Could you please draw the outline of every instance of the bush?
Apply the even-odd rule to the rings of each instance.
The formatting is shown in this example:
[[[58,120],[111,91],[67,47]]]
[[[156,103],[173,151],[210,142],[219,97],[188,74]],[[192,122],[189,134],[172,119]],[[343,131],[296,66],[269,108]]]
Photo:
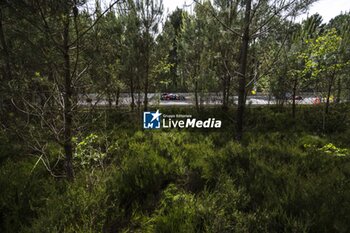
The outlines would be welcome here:
[[[64,181],[49,195],[45,199],[45,205],[38,209],[37,212],[38,217],[33,220],[31,224],[23,229],[23,232],[31,232],[35,233],[46,232],[59,233],[57,232],[74,233],[79,232],[83,233],[88,232],[102,232],[107,210],[106,201],[107,193],[103,174],[99,173],[93,175],[84,173],[81,173],[76,179],[74,183],[68,183]]]
[[[184,192],[179,190],[175,185],[171,184],[163,191],[161,200],[159,201],[159,205],[157,209],[154,213],[145,224],[144,228],[146,232],[162,232],[175,233],[196,232],[196,206],[195,199],[194,195]]]
[[[310,129],[304,130],[300,121],[293,129],[285,130],[290,121],[288,113],[274,109],[250,109],[248,123],[251,127],[246,133],[242,143],[238,143],[232,139],[233,131],[225,129],[211,132],[174,130],[140,131],[113,129],[107,132],[96,130],[77,138],[75,155],[76,169],[76,180],[72,182],[52,178],[41,164],[32,172],[36,160],[29,158],[13,158],[7,160],[0,168],[0,186],[6,187],[0,196],[2,214],[0,232],[260,232],[349,232],[350,206],[347,201],[350,197],[350,160],[348,143],[344,133],[339,132],[325,136]],[[54,156],[60,153],[54,145],[47,148]]]
[[[36,161],[34,158],[26,158],[25,160],[19,161],[7,160],[0,168],[0,186],[2,190],[0,194],[0,232],[19,232],[22,225],[30,225],[33,220],[37,217],[37,210],[45,206],[45,200],[54,190],[51,184],[53,180],[43,176],[44,169],[41,165],[37,166],[35,171],[32,170]]]

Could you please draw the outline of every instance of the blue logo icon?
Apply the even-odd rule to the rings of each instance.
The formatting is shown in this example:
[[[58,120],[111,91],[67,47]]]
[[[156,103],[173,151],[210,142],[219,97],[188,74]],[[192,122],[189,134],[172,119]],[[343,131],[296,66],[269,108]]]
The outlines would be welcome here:
[[[161,112],[160,114],[158,109],[156,112],[144,112],[143,115],[143,119],[144,129],[159,129],[160,127],[160,120]]]

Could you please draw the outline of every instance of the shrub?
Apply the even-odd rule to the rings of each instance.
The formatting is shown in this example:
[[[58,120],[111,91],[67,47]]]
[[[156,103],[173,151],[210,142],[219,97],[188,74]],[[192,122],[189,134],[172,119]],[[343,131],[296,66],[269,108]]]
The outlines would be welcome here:
[[[169,185],[163,192],[158,208],[147,222],[144,227],[146,230],[146,232],[153,232],[184,233],[196,232],[196,208],[195,197],[191,194],[181,191],[174,185]]]
[[[46,232],[62,232],[69,233],[102,232],[103,227],[106,216],[106,198],[107,196],[105,183],[102,172],[93,175],[85,173],[80,173],[74,183],[68,183],[64,181],[60,184],[61,187],[57,186],[54,192],[45,198],[45,205],[37,210],[38,217],[32,221],[32,223],[23,229],[23,232],[31,232],[35,233]]]
[[[73,140],[76,144],[75,148],[74,159],[77,165],[81,166],[83,168],[91,168],[96,166],[100,166],[103,167],[103,160],[106,156],[106,152],[102,149],[103,145],[101,141],[101,139],[97,134],[91,133],[78,143],[76,138]]]
[[[0,232],[19,232],[22,225],[30,225],[33,220],[37,217],[37,210],[45,206],[45,200],[54,190],[51,184],[53,180],[44,176],[45,170],[42,165],[38,165],[35,171],[32,170],[36,161],[34,158],[27,158],[20,161],[7,160],[0,168],[0,186],[2,190],[0,194]]]

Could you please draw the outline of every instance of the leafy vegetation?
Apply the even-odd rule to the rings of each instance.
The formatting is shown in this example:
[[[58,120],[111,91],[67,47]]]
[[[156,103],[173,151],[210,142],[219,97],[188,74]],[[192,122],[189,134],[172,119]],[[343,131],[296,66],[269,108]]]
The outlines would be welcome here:
[[[285,124],[267,126],[268,119],[283,120],[289,113],[263,107],[262,109],[251,109],[248,117],[251,127],[241,145],[230,138],[230,130],[212,130],[211,132],[170,130],[152,131],[136,131],[124,128],[117,131],[112,128],[101,134],[98,130],[100,126],[96,125],[77,141],[75,158],[76,176],[74,183],[52,177],[41,163],[34,167],[36,161],[33,157],[21,158],[17,155],[10,155],[1,166],[1,187],[6,187],[1,193],[1,232],[99,232],[103,231],[120,232],[347,232],[349,228],[349,218],[350,206],[347,201],[350,197],[349,171],[350,163],[350,149],[348,143],[349,130],[320,135],[315,131],[302,130],[303,121],[296,125],[296,130],[288,131]],[[120,112],[110,116],[110,123]],[[339,135],[348,135],[343,141],[339,139]],[[261,123],[256,114],[265,120]],[[104,116],[98,122],[103,124]]]
[[[46,233],[93,232],[158,232],[162,233],[195,232],[309,232],[313,233],[350,232],[350,79],[348,74],[350,65],[350,13],[342,13],[326,23],[318,13],[298,22],[294,19],[305,12],[317,0],[194,0],[192,4],[167,13],[161,0],[34,0],[17,0],[0,2],[0,232]],[[200,119],[214,118],[222,121],[221,128],[203,128],[146,130],[142,128],[142,111],[157,109],[163,114],[185,114]],[[165,101],[159,97],[170,95],[178,99]],[[248,101],[253,98],[262,105]]]

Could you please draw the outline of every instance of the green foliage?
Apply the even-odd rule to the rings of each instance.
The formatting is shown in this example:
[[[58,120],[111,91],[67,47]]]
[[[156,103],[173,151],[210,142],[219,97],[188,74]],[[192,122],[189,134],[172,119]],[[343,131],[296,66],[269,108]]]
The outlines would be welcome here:
[[[0,194],[1,212],[1,228],[1,232],[100,232],[104,230],[115,232],[296,232],[348,232],[348,227],[350,206],[345,202],[350,196],[350,187],[347,181],[350,167],[347,123],[343,125],[343,131],[337,130],[327,136],[317,134],[317,130],[306,127],[319,116],[317,108],[307,107],[300,109],[300,120],[292,122],[289,113],[278,108],[259,108],[249,109],[247,116],[247,133],[241,145],[231,139],[233,133],[225,129],[208,132],[195,130],[189,131],[178,130],[134,131],[134,124],[129,122],[133,117],[119,113],[107,115],[108,121],[118,120],[125,129],[109,127],[103,135],[98,119],[87,135],[75,139],[75,160],[77,168],[75,181],[70,183],[50,176],[41,162],[33,169],[37,160],[30,157],[25,159],[20,157],[8,159],[0,167],[1,174],[0,185],[7,188]],[[199,113],[196,117],[206,116],[211,113],[217,117],[224,118],[215,108]],[[344,106],[339,106],[332,111],[340,113],[337,117],[347,114]],[[47,152],[53,155],[57,154],[57,146],[47,146]],[[53,156],[51,163],[57,162]],[[163,112],[171,113],[169,109]]]
[[[91,133],[91,134],[84,138],[82,141],[78,142],[76,138],[72,141],[76,142],[74,158],[77,162],[78,164],[84,168],[90,168],[97,165],[103,167],[103,160],[106,156],[106,152],[103,152],[102,148],[100,147],[102,146],[101,139],[97,134]]]
[[[308,50],[300,55],[300,59],[305,59],[305,73],[311,72],[313,77],[317,77],[325,73],[330,74],[328,73],[335,72],[340,69],[345,65],[342,61],[338,59],[339,55],[339,51],[341,44],[341,37],[337,35],[337,32],[334,28],[324,35],[321,35],[317,38],[310,40],[306,40],[306,44],[308,44]]]
[[[91,2],[86,0],[70,1],[41,1],[2,1],[0,11],[1,54],[0,59],[0,126],[0,232],[188,232],[318,232],[350,232],[350,164],[349,147],[350,129],[349,105],[340,103],[328,106],[298,106],[299,115],[291,117],[289,106],[247,108],[244,121],[246,125],[243,140],[239,143],[233,140],[235,119],[230,118],[237,113],[229,108],[237,83],[239,65],[248,83],[242,83],[241,95],[259,89],[274,96],[284,105],[287,91],[327,92],[327,99],[335,95],[334,88],[337,83],[337,97],[348,97],[350,84],[348,75],[349,61],[349,14],[341,15],[326,25],[322,24],[322,16],[315,14],[300,24],[288,21],[291,15],[296,15],[315,0],[299,1],[289,0],[273,5],[272,1],[231,1],[223,0],[194,2],[193,12],[178,9],[166,19],[162,32],[158,30],[163,14],[162,0],[115,1],[106,11],[102,10],[99,1],[95,1],[95,12],[89,12]],[[198,108],[204,98],[196,98],[197,109],[187,107],[162,109],[163,113],[171,112],[191,114],[198,118],[216,117],[223,120],[223,129],[204,129],[141,131],[140,112],[143,99],[138,99],[138,112],[134,111],[136,103],[131,103],[132,111],[97,109],[90,97],[94,94],[111,105],[127,93],[135,97],[149,92],[169,90],[194,92],[201,97],[209,92],[222,92],[223,104],[227,111],[219,111],[216,107]],[[75,178],[69,181],[56,175],[70,167],[71,151],[73,155]],[[81,97],[89,94],[89,106],[81,105]],[[244,20],[246,11],[250,2],[252,6],[250,19]],[[45,165],[38,159],[45,155]]]
[[[0,164],[4,161],[10,157],[15,156],[16,156],[19,154],[24,152],[24,149],[20,143],[20,142],[17,141],[18,139],[12,135],[7,133],[6,131],[0,131]]]
[[[36,160],[32,158],[27,158],[27,159],[20,161],[7,160],[5,163],[1,164],[0,171],[0,186],[2,190],[0,194],[0,232],[19,232],[22,226],[29,225],[37,217],[37,213],[40,208],[45,205],[46,199],[55,189],[52,185],[53,179],[45,179],[42,177],[43,171],[43,166],[37,167],[36,173],[32,171]]]
[[[71,233],[76,232],[102,232],[104,220],[106,217],[106,200],[107,196],[104,178],[104,174],[100,172],[95,174],[83,173],[76,177],[75,183],[69,184],[65,182],[57,185],[55,191],[45,199],[45,205],[37,211],[38,218],[31,222],[30,227],[24,228],[23,232],[71,232]]]
[[[339,148],[332,144],[333,143],[329,143],[325,145],[321,148],[319,150],[327,154],[338,156],[342,156],[349,155],[349,150],[344,148]]]
[[[145,228],[147,232],[167,232],[171,233],[182,232],[182,233],[189,232],[195,232],[196,230],[195,226],[196,222],[196,206],[195,199],[194,195],[185,192],[181,192],[175,185],[171,184],[164,190],[162,194],[162,198],[159,202],[159,206],[155,212],[147,222]]]
[[[350,153],[348,149],[346,148],[339,148],[332,144],[333,143],[320,144],[319,138],[318,140],[316,137],[317,141],[316,139],[313,143],[307,144],[309,143],[304,143],[303,146],[305,149],[317,152],[321,152],[328,155],[337,156],[346,156],[350,155]]]

